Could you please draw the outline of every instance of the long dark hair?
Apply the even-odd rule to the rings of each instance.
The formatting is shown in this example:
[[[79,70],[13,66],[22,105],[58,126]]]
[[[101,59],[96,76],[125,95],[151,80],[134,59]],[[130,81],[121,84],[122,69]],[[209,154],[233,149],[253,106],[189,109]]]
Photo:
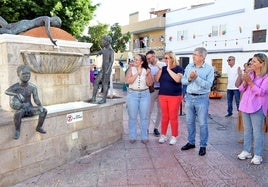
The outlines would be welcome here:
[[[148,69],[150,69],[149,66],[146,56],[142,54],[138,54],[141,58],[142,63],[143,62],[141,66],[147,70]]]

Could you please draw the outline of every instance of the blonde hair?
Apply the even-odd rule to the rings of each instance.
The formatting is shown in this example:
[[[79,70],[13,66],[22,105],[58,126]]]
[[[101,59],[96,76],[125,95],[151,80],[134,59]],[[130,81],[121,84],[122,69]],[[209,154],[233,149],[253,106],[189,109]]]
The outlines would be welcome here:
[[[178,60],[177,62],[176,55],[171,51],[167,51],[169,52],[165,52],[164,55],[165,57],[166,55],[170,57],[171,60],[172,58],[172,65],[174,66],[178,65]]]
[[[260,63],[263,63],[263,66],[261,68],[261,72],[260,76],[262,76],[262,77],[268,73],[268,60],[267,56],[263,53],[258,53],[254,55],[255,59],[256,57],[257,59]]]

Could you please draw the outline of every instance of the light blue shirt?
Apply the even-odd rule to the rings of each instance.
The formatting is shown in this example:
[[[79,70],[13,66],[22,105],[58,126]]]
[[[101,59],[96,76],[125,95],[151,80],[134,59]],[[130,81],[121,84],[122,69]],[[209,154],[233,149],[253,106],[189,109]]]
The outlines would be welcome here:
[[[155,79],[154,78],[157,73],[159,69],[157,65],[158,64],[162,67],[166,66],[167,65],[163,62],[158,61],[156,64],[156,65],[149,64],[150,70],[151,68],[151,72],[154,82],[154,86],[155,88],[159,88],[160,87],[160,83],[155,81]]]
[[[185,69],[185,71],[182,80],[182,84],[187,86],[186,92],[188,93],[199,94],[206,94],[210,92],[213,84],[214,78],[214,69],[211,65],[204,63],[203,64],[201,67],[196,67],[194,63],[189,63]],[[188,80],[189,74],[191,70],[195,70],[196,71],[198,76],[197,77],[196,79],[191,81],[190,83]]]

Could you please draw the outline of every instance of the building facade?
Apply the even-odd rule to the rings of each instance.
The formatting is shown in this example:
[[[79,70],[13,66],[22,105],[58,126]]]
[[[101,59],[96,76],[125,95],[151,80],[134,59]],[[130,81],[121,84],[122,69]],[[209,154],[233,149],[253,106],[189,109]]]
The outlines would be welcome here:
[[[214,2],[187,7],[167,12],[166,17],[165,36],[166,46],[165,51],[174,51],[183,66],[184,66],[191,62],[193,50],[197,47],[205,47],[208,51],[206,62],[214,66],[222,75],[219,87],[220,90],[226,90],[226,76],[228,64],[226,60],[230,55],[235,56],[237,62],[241,68],[246,61],[256,53],[260,52],[267,53],[268,49],[267,34],[268,23],[266,17],[268,14],[268,0],[238,0],[234,1],[216,0]]]

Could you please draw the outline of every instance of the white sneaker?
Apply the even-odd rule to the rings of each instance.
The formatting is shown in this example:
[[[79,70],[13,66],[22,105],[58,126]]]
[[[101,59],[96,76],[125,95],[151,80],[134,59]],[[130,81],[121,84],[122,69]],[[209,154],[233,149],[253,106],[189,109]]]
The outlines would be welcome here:
[[[163,135],[162,134],[159,140],[159,143],[163,143],[167,141],[167,136]]]
[[[252,158],[252,154],[246,151],[242,151],[237,157],[239,158],[237,159],[244,160],[250,158]]]
[[[176,144],[177,140],[176,141],[176,137],[172,136],[170,139],[170,140],[169,144],[172,145]]]
[[[263,160],[261,156],[255,155],[254,156],[252,160],[251,159],[251,164],[257,165],[261,164],[261,163]]]

